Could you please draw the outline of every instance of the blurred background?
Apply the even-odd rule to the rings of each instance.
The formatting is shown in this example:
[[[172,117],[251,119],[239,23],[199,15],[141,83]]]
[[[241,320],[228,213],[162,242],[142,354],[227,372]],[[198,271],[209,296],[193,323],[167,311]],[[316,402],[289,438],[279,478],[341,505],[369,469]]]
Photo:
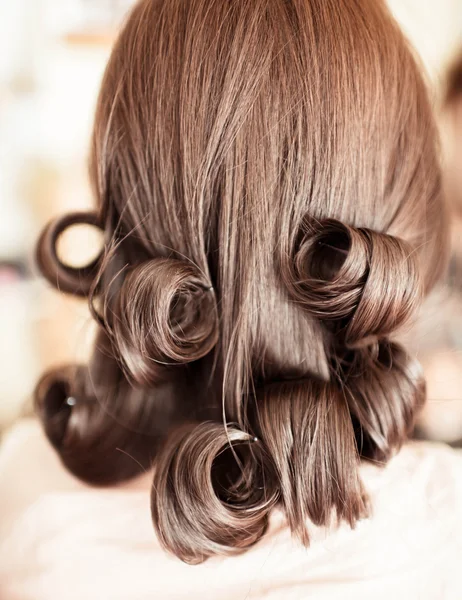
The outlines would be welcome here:
[[[92,202],[87,177],[86,164],[94,109],[101,77],[117,31],[134,0],[0,0],[0,433],[20,417],[31,412],[31,393],[40,374],[53,365],[84,359],[88,351],[92,328],[86,304],[53,291],[37,277],[33,257],[34,244],[41,228],[51,217],[73,210],[86,209]],[[418,431],[419,436],[447,441],[455,445],[462,443],[462,0],[389,0],[389,5],[420,56],[427,73],[435,110],[441,130],[444,173],[448,200],[452,213],[452,254],[450,271],[443,284],[427,302],[414,329],[408,333],[408,341],[423,363],[429,383],[429,402]],[[73,265],[86,264],[97,249],[98,239],[93,229],[80,226],[63,236],[59,250],[65,262]]]

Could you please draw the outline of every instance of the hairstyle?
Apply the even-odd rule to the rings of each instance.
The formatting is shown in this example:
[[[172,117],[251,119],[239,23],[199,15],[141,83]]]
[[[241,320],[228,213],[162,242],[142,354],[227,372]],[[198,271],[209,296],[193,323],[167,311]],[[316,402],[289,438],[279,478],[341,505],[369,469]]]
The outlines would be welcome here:
[[[442,270],[445,220],[433,118],[421,74],[403,36],[382,3],[363,0],[144,0],[135,6],[115,46],[104,77],[95,120],[90,173],[97,205],[94,215],[72,215],[47,227],[38,245],[38,259],[43,274],[62,291],[87,296],[99,329],[90,365],[68,368],[49,375],[38,386],[36,403],[48,435],[67,467],[80,478],[94,484],[112,484],[153,466],[152,517],[162,546],[188,563],[198,563],[215,554],[230,555],[242,552],[263,537],[272,508],[281,507],[294,534],[308,546],[308,524],[355,523],[370,512],[358,470],[361,458],[385,463],[407,439],[426,394],[419,366],[396,341],[395,334],[413,315]],[[58,259],[55,242],[65,227],[80,221],[95,223],[105,232],[102,256],[86,269],[73,269]]]

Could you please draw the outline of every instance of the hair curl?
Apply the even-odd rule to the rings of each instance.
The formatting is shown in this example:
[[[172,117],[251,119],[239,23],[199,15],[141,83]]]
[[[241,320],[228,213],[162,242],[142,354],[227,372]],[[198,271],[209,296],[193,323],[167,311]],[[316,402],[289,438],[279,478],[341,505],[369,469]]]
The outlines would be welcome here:
[[[100,226],[98,216],[92,212],[69,214],[50,222],[43,231],[37,245],[36,256],[36,261],[42,275],[55,287],[60,291],[69,294],[84,297],[89,295],[97,273],[101,265],[101,255],[94,259],[89,265],[80,268],[65,264],[59,257],[57,249],[57,242],[65,230],[75,225],[90,225],[96,227]]]
[[[111,335],[121,360],[133,381],[140,385],[153,385],[163,378],[166,367],[173,364],[184,364],[196,361],[209,354],[218,341],[218,316],[214,292],[210,284],[194,265],[174,259],[160,258],[143,263],[131,269],[127,275],[115,303],[111,328]]]
[[[416,311],[421,299],[421,275],[416,257],[410,245],[396,237],[363,228],[353,228],[333,219],[304,223],[304,236],[293,260],[294,268],[287,283],[293,295],[310,314],[324,321],[333,321],[340,325],[336,332],[342,344],[348,347],[367,346],[375,340],[385,338],[408,321]]]

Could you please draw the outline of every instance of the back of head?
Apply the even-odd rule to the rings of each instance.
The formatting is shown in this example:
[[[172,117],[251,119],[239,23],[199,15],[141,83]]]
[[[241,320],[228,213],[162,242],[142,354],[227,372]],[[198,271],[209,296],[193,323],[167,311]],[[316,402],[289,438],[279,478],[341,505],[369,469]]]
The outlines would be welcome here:
[[[37,402],[49,436],[68,467],[82,479],[100,485],[122,480],[155,463],[152,515],[160,541],[182,559],[195,564],[214,554],[240,553],[263,536],[271,509],[282,506],[292,531],[308,545],[307,521],[321,525],[344,520],[353,525],[368,509],[358,470],[361,457],[385,462],[406,440],[425,395],[419,367],[394,340],[395,333],[414,315],[423,294],[431,288],[442,268],[444,219],[434,126],[424,84],[407,44],[382,3],[365,0],[144,0],[136,6],[117,41],[105,75],[95,121],[91,172],[98,209],[94,215],[76,215],[49,226],[41,237],[37,258],[45,275],[66,292],[88,296],[100,329],[91,364],[49,375],[38,385]],[[64,228],[82,219],[102,227],[106,241],[101,258],[79,272],[59,262],[54,244]]]

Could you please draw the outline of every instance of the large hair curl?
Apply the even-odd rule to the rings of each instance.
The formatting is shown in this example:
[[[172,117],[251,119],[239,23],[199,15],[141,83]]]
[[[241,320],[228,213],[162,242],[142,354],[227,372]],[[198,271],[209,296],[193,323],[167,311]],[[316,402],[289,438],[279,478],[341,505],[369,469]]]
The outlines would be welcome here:
[[[360,477],[361,458],[384,464],[408,438],[426,393],[419,365],[397,342],[396,335],[415,315],[422,298],[443,271],[445,223],[434,125],[424,84],[410,50],[383,3],[343,0],[142,1],[135,7],[114,48],[102,86],[93,135],[91,174],[97,206],[94,214],[72,215],[46,228],[36,254],[43,275],[60,290],[88,298],[99,327],[94,353],[88,366],[68,367],[46,376],[37,387],[36,404],[47,435],[68,468],[84,481],[100,486],[123,481],[153,466],[152,516],[160,544],[186,562],[196,564],[215,554],[235,555],[256,543],[265,534],[273,507],[281,507],[294,534],[308,546],[308,524],[355,523],[369,513],[368,498]],[[75,269],[61,262],[55,244],[65,228],[81,221],[104,229],[102,254],[87,268]]]

